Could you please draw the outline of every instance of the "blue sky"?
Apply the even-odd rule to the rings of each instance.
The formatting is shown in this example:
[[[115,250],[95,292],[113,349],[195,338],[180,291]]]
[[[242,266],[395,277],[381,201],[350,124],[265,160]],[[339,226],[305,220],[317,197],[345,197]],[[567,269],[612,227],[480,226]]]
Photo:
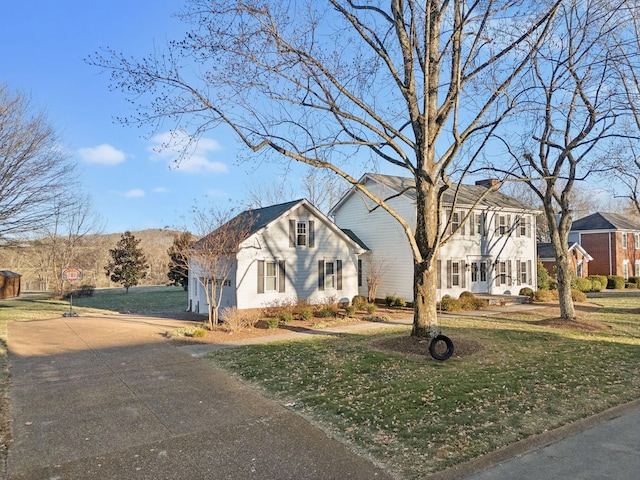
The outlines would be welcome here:
[[[182,37],[186,27],[173,15],[182,5],[181,1],[110,0],[93,2],[74,0],[43,1],[23,0],[2,3],[3,26],[0,31],[0,81],[13,90],[20,90],[30,97],[33,105],[44,110],[50,123],[59,134],[62,145],[78,165],[79,180],[92,197],[94,209],[105,221],[105,232],[181,226],[195,200],[206,196],[211,203],[244,202],[249,186],[278,179],[279,166],[262,163],[259,167],[236,162],[240,145],[226,133],[213,131],[200,143],[197,153],[177,169],[168,168],[175,155],[169,152],[158,153],[157,149],[167,132],[155,132],[122,126],[113,119],[131,113],[131,107],[120,93],[109,91],[109,75],[84,62],[84,58],[103,47],[109,47],[133,56],[140,56],[159,48],[169,39]]]

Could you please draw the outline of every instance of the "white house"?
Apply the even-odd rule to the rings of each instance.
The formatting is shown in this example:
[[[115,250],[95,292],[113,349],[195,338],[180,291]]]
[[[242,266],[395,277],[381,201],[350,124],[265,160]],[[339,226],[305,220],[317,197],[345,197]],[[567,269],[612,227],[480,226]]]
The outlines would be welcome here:
[[[486,191],[490,183],[480,182],[475,185],[460,185],[454,205],[454,192],[445,194],[442,223],[449,232],[458,231],[438,251],[438,299],[446,294],[456,297],[463,291],[485,294],[518,294],[522,287],[536,288],[536,263],[535,210],[497,191]],[[330,213],[338,226],[350,229],[370,250],[363,258],[363,278],[373,262],[383,262],[383,271],[376,295],[381,298],[389,294],[403,297],[408,301],[413,301],[413,258],[407,238],[399,223],[387,212],[365,197],[354,187],[333,207]],[[415,229],[416,219],[416,195],[414,179],[376,174],[365,174],[359,182],[381,197]],[[360,294],[366,295],[366,280],[360,288]]]
[[[287,301],[302,299],[315,303],[321,303],[330,299],[347,303],[357,294],[362,278],[358,270],[358,259],[367,249],[352,233],[343,231],[306,200],[302,199],[269,207],[245,211],[234,219],[235,224],[248,226],[246,234],[239,244],[231,273],[223,283],[221,308],[234,307],[241,309],[266,307]],[[198,269],[192,260],[190,264],[189,299],[192,311],[207,313],[206,297]]]

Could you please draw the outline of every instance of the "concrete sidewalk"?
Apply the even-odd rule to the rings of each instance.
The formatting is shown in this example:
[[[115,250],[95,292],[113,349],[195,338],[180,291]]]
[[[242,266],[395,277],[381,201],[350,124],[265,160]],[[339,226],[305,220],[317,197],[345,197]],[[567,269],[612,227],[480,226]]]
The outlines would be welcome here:
[[[74,317],[9,324],[9,357],[12,379],[10,390],[13,441],[8,456],[8,478],[13,480],[62,479],[288,479],[391,479],[385,473],[294,413],[267,399],[208,364],[180,351],[162,339],[162,333],[185,324],[177,321],[126,316],[108,317]]]

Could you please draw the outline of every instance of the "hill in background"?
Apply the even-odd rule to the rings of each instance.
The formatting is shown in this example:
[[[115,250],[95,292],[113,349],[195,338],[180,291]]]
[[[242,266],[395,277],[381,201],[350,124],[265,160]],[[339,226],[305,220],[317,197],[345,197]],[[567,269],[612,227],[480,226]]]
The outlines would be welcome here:
[[[61,277],[61,268],[74,267],[83,269],[83,279],[80,283],[93,285],[97,288],[119,287],[105,275],[104,268],[110,260],[109,249],[113,250],[123,233],[93,235],[83,238],[76,248],[75,254],[69,262],[54,259],[54,255],[62,253],[63,246],[54,248],[42,241],[25,242],[18,247],[9,249],[0,249],[0,270],[10,270],[22,275],[22,291],[55,290],[55,281]],[[146,278],[141,281],[140,285],[164,285],[168,283],[167,277],[169,258],[167,252],[172,243],[177,231],[160,229],[149,229],[131,232],[140,242],[140,247],[145,254],[150,267]],[[60,268],[59,263],[73,263]]]

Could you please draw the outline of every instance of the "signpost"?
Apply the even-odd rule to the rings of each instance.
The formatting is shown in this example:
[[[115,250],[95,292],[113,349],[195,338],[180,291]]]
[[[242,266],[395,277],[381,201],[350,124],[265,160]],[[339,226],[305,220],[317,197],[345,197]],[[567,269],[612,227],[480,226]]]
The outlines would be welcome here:
[[[78,268],[66,268],[62,270],[62,280],[69,281],[72,286],[74,281],[82,280],[83,274],[83,270]],[[73,311],[72,303],[73,289],[70,292],[70,307],[69,312],[63,313],[63,317],[74,317],[79,315]]]

